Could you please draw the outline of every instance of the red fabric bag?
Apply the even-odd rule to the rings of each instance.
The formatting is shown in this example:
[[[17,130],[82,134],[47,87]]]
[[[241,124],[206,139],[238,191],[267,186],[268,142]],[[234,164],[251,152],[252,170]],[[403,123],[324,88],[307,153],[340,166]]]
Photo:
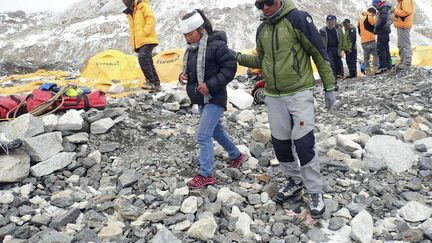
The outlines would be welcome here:
[[[46,110],[49,111],[56,109],[62,110],[75,109],[83,109],[88,110],[92,108],[102,109],[106,107],[107,103],[105,94],[101,91],[95,91],[88,94],[81,94],[75,97],[70,97],[63,95],[63,105],[61,99],[59,99],[52,105]],[[43,91],[36,88],[27,98],[27,111],[29,112],[44,103],[51,99],[54,95],[56,94],[50,91]]]
[[[12,118],[15,112],[15,110],[11,111],[11,110],[16,108],[25,98],[24,96],[12,95],[8,96],[6,96],[0,97],[0,119],[8,118]],[[25,113],[25,107],[21,106],[16,113],[17,115],[18,116],[24,113]],[[9,117],[6,117],[9,112],[10,111]]]

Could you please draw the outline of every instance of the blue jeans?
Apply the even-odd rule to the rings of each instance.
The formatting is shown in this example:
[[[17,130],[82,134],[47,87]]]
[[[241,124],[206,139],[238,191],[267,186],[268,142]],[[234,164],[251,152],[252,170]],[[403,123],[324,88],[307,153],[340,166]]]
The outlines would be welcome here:
[[[203,176],[212,176],[214,167],[214,154],[213,137],[228,153],[230,160],[236,159],[241,153],[224,130],[221,124],[220,119],[224,112],[224,108],[220,106],[213,104],[207,104],[199,107],[200,115],[201,113],[197,135],[197,141],[199,145],[200,153],[200,174]]]

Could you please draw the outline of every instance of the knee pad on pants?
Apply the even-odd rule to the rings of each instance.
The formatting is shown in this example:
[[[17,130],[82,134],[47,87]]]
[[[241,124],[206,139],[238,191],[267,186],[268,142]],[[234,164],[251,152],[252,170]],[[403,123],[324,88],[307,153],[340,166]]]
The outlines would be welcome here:
[[[279,140],[275,138],[272,135],[272,143],[274,147],[275,152],[277,159],[281,162],[290,162],[295,161],[294,158],[292,151],[292,140]]]
[[[300,161],[300,165],[303,166],[307,164],[314,158],[315,154],[314,146],[315,144],[315,140],[314,135],[312,130],[300,139],[294,140],[296,151]]]

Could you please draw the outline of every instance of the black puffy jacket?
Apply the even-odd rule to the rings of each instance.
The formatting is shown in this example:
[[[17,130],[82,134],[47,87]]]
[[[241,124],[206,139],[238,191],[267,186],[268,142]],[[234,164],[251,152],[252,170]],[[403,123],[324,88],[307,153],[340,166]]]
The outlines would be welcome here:
[[[391,30],[392,18],[391,10],[391,6],[386,3],[386,4],[378,8],[378,14],[375,26],[374,33],[377,34],[390,34]]]
[[[208,36],[206,55],[204,81],[207,85],[209,89],[209,92],[212,97],[209,102],[226,108],[227,102],[227,96],[226,85],[234,78],[237,68],[237,63],[234,54],[231,53],[227,45],[227,38],[225,32],[221,31],[216,31]],[[192,104],[204,105],[204,97],[197,90],[198,85],[196,65],[197,67],[197,58],[198,50],[191,50],[189,53],[187,68],[187,72],[189,79],[186,88],[187,93],[192,103]]]

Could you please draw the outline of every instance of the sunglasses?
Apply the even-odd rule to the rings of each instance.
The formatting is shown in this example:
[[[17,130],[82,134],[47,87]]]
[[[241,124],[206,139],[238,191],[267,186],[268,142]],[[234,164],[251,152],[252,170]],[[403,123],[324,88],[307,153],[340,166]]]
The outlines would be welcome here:
[[[266,0],[262,1],[256,1],[255,4],[256,7],[261,10],[264,8],[264,4],[265,5],[269,7],[273,6],[275,2],[274,0]]]

